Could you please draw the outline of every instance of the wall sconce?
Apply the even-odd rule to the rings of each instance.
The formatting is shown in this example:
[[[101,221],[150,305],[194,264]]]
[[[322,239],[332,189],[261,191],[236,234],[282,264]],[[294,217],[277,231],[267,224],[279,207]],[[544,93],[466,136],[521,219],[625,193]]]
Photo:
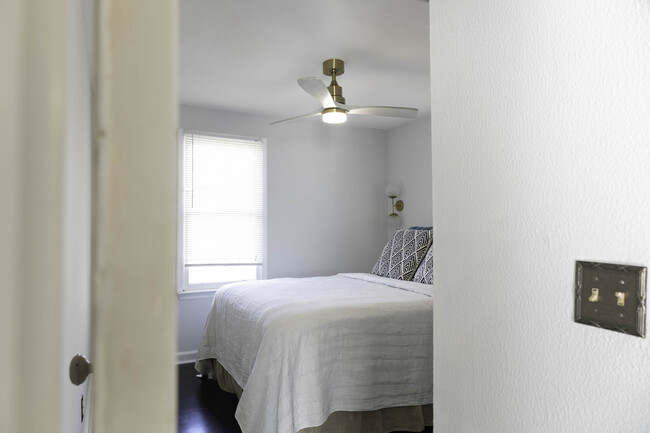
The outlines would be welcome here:
[[[401,217],[397,212],[401,212],[404,208],[404,204],[402,200],[394,201],[400,193],[400,189],[397,186],[387,186],[385,191],[387,196],[391,199],[391,212],[388,217],[388,223],[390,227],[395,228],[400,227],[402,222]]]

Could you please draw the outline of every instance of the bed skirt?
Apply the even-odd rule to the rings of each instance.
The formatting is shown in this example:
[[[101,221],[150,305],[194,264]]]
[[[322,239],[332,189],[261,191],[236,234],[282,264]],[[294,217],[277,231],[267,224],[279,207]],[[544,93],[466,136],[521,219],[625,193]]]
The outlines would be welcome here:
[[[301,429],[298,433],[386,433],[394,431],[402,431],[421,432],[427,426],[433,426],[433,404],[428,405],[399,407],[389,408],[371,411],[355,412],[340,411],[332,413],[322,425]],[[211,371],[204,371],[205,363],[201,367],[198,361],[196,365],[199,372],[205,376],[209,376],[213,373],[221,389],[234,394],[240,399],[242,389],[238,384],[216,359],[211,359]]]

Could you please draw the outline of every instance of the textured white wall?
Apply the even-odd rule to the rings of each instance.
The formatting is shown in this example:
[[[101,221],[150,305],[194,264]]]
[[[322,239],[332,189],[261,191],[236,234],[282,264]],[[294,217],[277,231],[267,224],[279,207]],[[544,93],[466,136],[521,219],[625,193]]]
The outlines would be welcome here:
[[[403,229],[413,225],[427,226],[432,225],[431,140],[431,120],[428,116],[389,130],[387,134],[387,168],[388,184],[400,186],[401,192],[399,197],[404,203],[404,209],[401,213]],[[386,198],[387,208],[389,203]]]
[[[189,129],[267,138],[268,266],[268,278],[291,276],[296,277],[334,274],[340,272],[361,272],[370,271],[385,244],[386,222],[384,215],[386,208],[384,193],[386,182],[386,132],[382,130],[349,127],[345,125],[329,127],[315,120],[281,125],[269,126],[270,119],[257,116],[186,106],[180,106],[180,127]],[[210,304],[210,298],[182,298],[179,302],[179,352],[184,353],[196,351]]]
[[[434,400],[436,431],[441,433],[566,432],[650,432],[650,340],[573,323],[573,283],[575,259],[650,265],[650,4],[647,0],[495,1],[444,0],[431,3],[432,142],[433,152],[434,220],[436,253],[434,331]]]

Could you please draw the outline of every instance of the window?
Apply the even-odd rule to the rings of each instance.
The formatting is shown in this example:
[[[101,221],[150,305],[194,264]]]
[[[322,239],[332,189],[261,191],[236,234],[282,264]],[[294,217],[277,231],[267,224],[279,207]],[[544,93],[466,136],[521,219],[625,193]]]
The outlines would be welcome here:
[[[179,291],[214,289],[229,282],[264,278],[265,184],[265,151],[264,140],[224,137],[183,130],[180,135],[179,158],[180,162],[179,239]]]

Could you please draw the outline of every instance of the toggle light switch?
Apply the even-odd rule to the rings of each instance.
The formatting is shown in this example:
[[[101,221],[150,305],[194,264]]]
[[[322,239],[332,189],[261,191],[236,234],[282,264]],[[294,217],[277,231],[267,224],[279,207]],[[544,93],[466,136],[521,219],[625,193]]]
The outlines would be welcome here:
[[[577,261],[575,273],[575,322],[586,324],[638,336],[645,337],[646,319],[646,267],[592,262]]]
[[[616,292],[615,295],[617,299],[617,306],[625,306],[625,292]]]

